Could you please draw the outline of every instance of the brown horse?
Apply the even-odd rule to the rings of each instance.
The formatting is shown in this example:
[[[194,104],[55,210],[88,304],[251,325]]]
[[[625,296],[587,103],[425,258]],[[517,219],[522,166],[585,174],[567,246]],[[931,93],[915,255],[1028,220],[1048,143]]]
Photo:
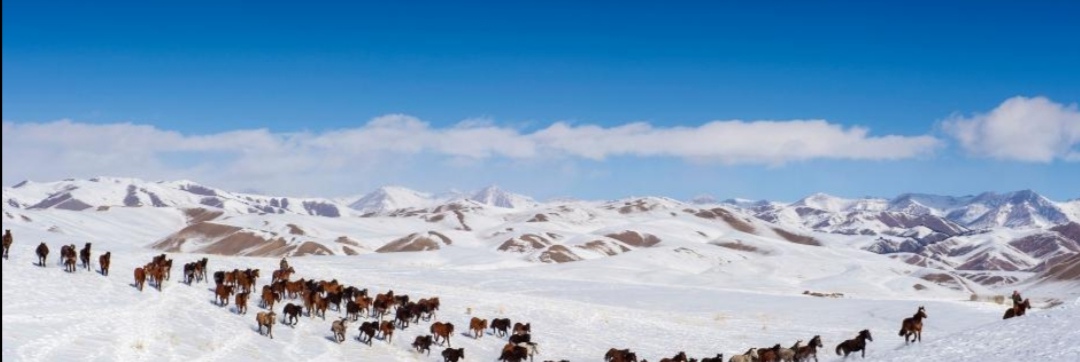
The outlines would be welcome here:
[[[1024,316],[1027,310],[1031,308],[1030,299],[1025,299],[1022,303],[1018,304],[1013,307],[1008,309],[1004,314],[1003,319],[1008,319],[1019,316]]]
[[[482,319],[475,317],[470,321],[470,331],[472,331],[474,335],[474,340],[482,337],[485,331],[488,327],[488,322],[486,319]]]
[[[13,237],[10,230],[6,230],[3,236],[3,259],[9,259],[9,250],[13,243]]]
[[[503,337],[507,335],[510,329],[511,325],[511,319],[501,319],[497,318],[492,320],[490,326],[492,330],[494,335],[498,337]]]
[[[79,254],[79,258],[81,262],[88,272],[91,270],[90,260],[91,262],[91,243],[86,243],[83,249],[80,250]]]
[[[383,321],[380,326],[379,331],[382,339],[388,343],[392,343],[392,339],[395,329],[394,322],[390,321]]]
[[[221,285],[216,288],[215,293],[216,298],[215,302],[216,302],[222,307],[228,306],[229,302],[229,298],[234,294],[234,286],[229,286]]]
[[[453,333],[454,327],[452,323],[435,322],[430,328],[430,332],[434,337],[436,343],[438,343],[440,339],[444,340],[447,346],[447,347],[451,347],[450,341],[450,337]]]
[[[248,308],[247,305],[250,293],[245,292],[236,294],[235,299],[236,309],[238,314],[246,314]]]
[[[849,354],[861,351],[863,359],[865,358],[866,342],[869,341],[873,341],[870,331],[864,330],[859,332],[858,336],[854,339],[848,340],[843,342],[836,347],[836,351],[837,355],[841,355],[841,351],[843,351],[842,355],[846,358]]]
[[[46,244],[42,241],[36,249],[36,254],[39,261],[38,265],[41,267],[46,267],[46,260],[49,253],[49,249]]]
[[[260,334],[269,336],[270,339],[273,339],[272,328],[276,321],[276,313],[272,312],[259,312],[256,317],[259,329]],[[262,330],[265,326],[267,332],[264,334]]]
[[[74,257],[70,256],[66,256],[64,259],[63,263],[66,272],[73,273],[77,270],[76,264],[76,260]]]
[[[912,317],[904,319],[902,323],[902,327],[898,335],[905,337],[905,343],[914,342],[921,342],[921,335],[923,324],[922,320],[928,318],[924,307],[920,306],[916,314]]]
[[[146,278],[146,271],[142,268],[135,268],[134,273],[135,285],[140,292],[142,291],[145,284]]]
[[[103,276],[109,276],[109,270],[111,262],[111,252],[107,252],[99,256],[99,265],[101,272]]]
[[[781,344],[777,344],[771,348],[763,348],[758,350],[759,358],[759,362],[776,362],[780,361],[780,352],[782,348]]]

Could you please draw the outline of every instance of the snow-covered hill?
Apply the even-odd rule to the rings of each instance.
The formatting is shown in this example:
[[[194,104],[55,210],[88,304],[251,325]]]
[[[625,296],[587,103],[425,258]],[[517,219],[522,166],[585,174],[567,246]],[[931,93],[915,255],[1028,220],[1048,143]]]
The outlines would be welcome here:
[[[418,355],[409,346],[415,336],[427,333],[430,321],[396,332],[392,344],[377,339],[371,348],[355,341],[357,324],[350,325],[347,342],[339,345],[330,341],[330,320],[303,318],[296,328],[276,325],[274,341],[257,335],[254,321],[258,297],[244,317],[214,305],[207,284],[188,286],[176,283],[181,264],[208,256],[211,271],[253,268],[264,270],[257,288],[267,284],[280,256],[289,254],[298,278],[334,279],[379,293],[391,289],[418,299],[439,295],[443,304],[437,320],[456,324],[460,333],[472,316],[532,322],[535,340],[541,344],[540,360],[598,361],[608,348],[629,348],[652,361],[684,351],[693,357],[715,356],[822,335],[827,349],[867,327],[876,334],[868,356],[887,361],[926,355],[923,349],[953,335],[964,344],[968,335],[997,322],[1005,306],[971,301],[1020,287],[1039,307],[1080,297],[1080,285],[1067,244],[1041,235],[1050,232],[1070,241],[1080,225],[1049,229],[1002,230],[958,237],[976,240],[940,252],[957,257],[933,262],[920,253],[879,255],[865,250],[878,236],[829,234],[768,222],[731,205],[696,205],[658,196],[610,201],[561,201],[514,209],[460,197],[376,213],[344,213],[338,217],[303,212],[278,198],[197,190],[194,183],[141,183],[136,180],[102,179],[50,184],[28,184],[4,190],[3,226],[16,236],[10,259],[3,262],[3,359],[24,361],[69,360],[306,360],[358,358],[385,361],[437,361],[441,347],[430,357]],[[85,271],[67,275],[55,263],[60,244],[94,244],[95,256],[105,251],[113,252],[113,274],[107,278]],[[132,270],[164,250],[177,261],[173,278],[161,292],[132,289]],[[1030,272],[968,271],[955,264],[968,259],[966,253],[984,253],[1034,264]],[[893,330],[921,304],[930,312],[924,337],[926,345],[905,349]],[[456,333],[453,346],[465,348],[469,360],[495,360],[505,342],[489,335],[477,341]],[[43,207],[39,202],[64,193],[92,208]],[[34,266],[33,248],[43,240],[53,249],[45,269]],[[1075,324],[1045,323],[1046,333],[1069,334]],[[281,212],[251,212],[247,209],[275,199]],[[143,205],[123,205],[130,184]],[[1043,315],[1069,316],[1068,312],[1036,310],[1031,322]],[[219,198],[222,206],[200,204],[201,197]],[[1041,360],[1065,361],[1070,349]],[[1016,244],[1004,240],[1036,237],[1036,242]],[[963,245],[980,243],[990,246],[968,250]],[[828,353],[820,354],[823,361],[841,360]],[[153,208],[153,193],[162,205]]]
[[[666,197],[638,197],[609,201],[555,201],[542,204],[492,186],[474,194],[453,193],[436,196],[399,187],[384,187],[348,203],[326,199],[278,197],[233,193],[189,181],[151,182],[133,179],[103,177],[86,180],[20,184],[4,190],[3,223],[54,234],[81,235],[80,226],[88,223],[146,229],[139,233],[139,244],[163,251],[255,256],[354,255],[458,249],[498,255],[515,262],[542,263],[568,263],[642,253],[652,249],[710,245],[743,252],[740,257],[755,259],[776,254],[775,242],[837,250],[869,251],[888,255],[890,261],[937,269],[953,281],[939,283],[955,290],[971,289],[968,284],[1005,289],[1080,253],[1080,238],[1065,224],[1034,227],[1054,219],[1054,207],[1068,211],[1073,203],[1054,203],[1030,191],[963,197],[945,197],[907,193],[895,199],[844,199],[819,193],[790,204],[763,201],[733,200],[720,203],[686,203]],[[972,220],[998,220],[988,215],[1010,215],[1009,220],[1043,220],[1034,224],[1008,223],[987,229],[971,229]],[[138,215],[153,219],[168,214],[169,222],[141,224]]]

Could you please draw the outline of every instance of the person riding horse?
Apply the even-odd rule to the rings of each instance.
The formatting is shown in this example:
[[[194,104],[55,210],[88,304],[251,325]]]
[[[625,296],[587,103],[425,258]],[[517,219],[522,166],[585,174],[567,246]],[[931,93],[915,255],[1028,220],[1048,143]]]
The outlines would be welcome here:
[[[289,267],[289,265],[285,257],[283,257],[280,262],[280,270],[287,270]]]
[[[1011,297],[1014,306],[1020,305],[1022,303],[1023,299],[1018,291],[1014,290],[1014,291]]]

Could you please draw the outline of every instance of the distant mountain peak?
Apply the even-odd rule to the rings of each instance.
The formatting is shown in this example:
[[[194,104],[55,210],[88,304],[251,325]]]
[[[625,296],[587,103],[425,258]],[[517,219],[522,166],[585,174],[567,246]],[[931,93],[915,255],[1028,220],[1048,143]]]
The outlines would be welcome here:
[[[533,207],[538,204],[531,198],[526,196],[513,193],[504,190],[495,185],[490,185],[473,194],[469,199],[485,205],[515,209]]]

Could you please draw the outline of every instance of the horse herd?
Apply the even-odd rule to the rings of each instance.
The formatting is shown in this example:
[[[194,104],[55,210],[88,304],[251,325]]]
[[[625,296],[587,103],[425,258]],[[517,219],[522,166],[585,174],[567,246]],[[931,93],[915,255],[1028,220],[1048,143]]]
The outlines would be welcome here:
[[[268,311],[256,313],[256,323],[260,334],[273,339],[273,329],[278,316],[273,306],[287,298],[300,304],[288,303],[282,309],[282,324],[295,328],[305,310],[308,317],[326,319],[326,311],[332,306],[339,314],[345,311],[345,317],[332,321],[330,330],[336,343],[347,341],[348,324],[358,322],[361,316],[375,320],[362,322],[358,329],[357,341],[371,346],[375,338],[391,343],[395,329],[405,330],[412,324],[435,319],[440,306],[439,298],[435,297],[414,301],[407,295],[396,295],[393,290],[369,298],[369,290],[341,284],[336,280],[291,280],[296,271],[283,258],[278,269],[271,274],[272,282],[261,289],[260,306]],[[511,323],[511,319],[482,319],[474,316],[469,322],[467,334],[475,340],[481,339],[489,328],[496,338],[508,338],[497,361],[508,362],[532,361],[539,352],[539,344],[531,339],[531,323]],[[222,307],[228,306],[231,298],[235,303],[236,314],[246,314],[248,302],[261,273],[259,269],[214,272],[214,303]],[[728,362],[795,362],[818,361],[817,354],[823,343],[820,336],[813,336],[805,345],[801,339],[788,349],[779,344],[770,347],[752,348],[741,354],[731,356]],[[456,362],[465,358],[464,348],[453,349],[450,339],[456,329],[452,323],[435,321],[429,328],[430,335],[417,336],[412,345],[416,352],[430,354],[432,345],[445,346],[442,355],[444,362]],[[161,253],[145,265],[134,270],[135,287],[141,292],[146,282],[160,292],[163,282],[170,279],[173,260]],[[60,262],[68,273],[77,271],[76,258],[89,272],[92,244],[88,243],[77,252],[75,245],[62,245]],[[928,318],[925,307],[920,306],[913,316],[902,320],[899,335],[905,338],[905,343],[921,342],[923,319]],[[868,343],[874,341],[869,330],[862,330],[853,338],[837,345],[834,352],[845,357],[859,352],[864,359]],[[207,283],[208,258],[183,265],[184,284]],[[604,356],[604,362],[647,362],[628,349],[611,348]],[[699,359],[688,358],[683,351],[672,357],[660,359],[660,362],[723,362],[723,354]],[[1031,307],[1029,299],[1006,310],[1005,319],[1023,315]],[[99,256],[100,275],[109,276],[111,251]],[[45,267],[50,248],[42,242],[36,249],[39,266]],[[9,259],[9,250],[14,240],[9,229],[3,234],[3,259]]]

